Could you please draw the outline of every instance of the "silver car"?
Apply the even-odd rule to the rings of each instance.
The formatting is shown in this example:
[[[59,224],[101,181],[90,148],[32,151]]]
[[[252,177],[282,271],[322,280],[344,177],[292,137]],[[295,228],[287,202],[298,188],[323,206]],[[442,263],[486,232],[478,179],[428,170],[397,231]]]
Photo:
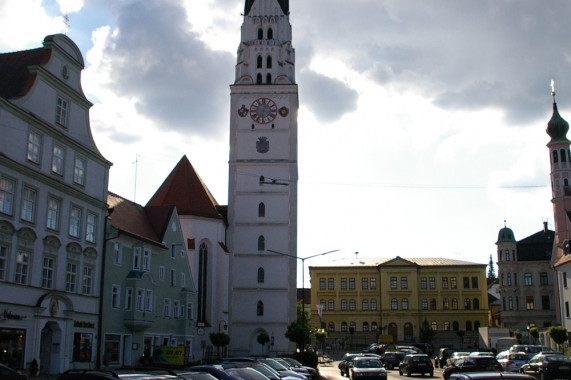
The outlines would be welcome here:
[[[504,371],[515,372],[519,372],[522,365],[528,362],[530,358],[529,355],[523,352],[514,352],[504,351],[497,354],[496,358],[501,365]]]

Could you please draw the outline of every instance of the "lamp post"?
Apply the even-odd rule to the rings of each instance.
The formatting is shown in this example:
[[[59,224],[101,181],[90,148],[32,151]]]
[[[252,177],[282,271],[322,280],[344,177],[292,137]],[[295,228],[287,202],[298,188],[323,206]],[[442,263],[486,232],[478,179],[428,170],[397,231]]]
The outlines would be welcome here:
[[[280,252],[273,250],[268,249],[267,251],[273,253],[301,260],[302,262],[302,323],[306,322],[305,321],[305,312],[304,308],[305,302],[305,291],[304,272],[305,274],[304,266],[305,260],[320,256],[326,255],[335,252],[339,251],[338,249],[322,253],[309,256],[304,258],[293,255]],[[296,288],[297,290],[297,286],[296,284]]]

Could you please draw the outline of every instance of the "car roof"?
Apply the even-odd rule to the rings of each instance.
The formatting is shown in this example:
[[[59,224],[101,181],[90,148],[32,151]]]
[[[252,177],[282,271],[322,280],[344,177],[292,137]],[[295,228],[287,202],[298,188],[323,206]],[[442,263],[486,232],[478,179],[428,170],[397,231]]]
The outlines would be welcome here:
[[[496,379],[513,380],[517,380],[536,379],[532,376],[527,374],[508,372],[472,372],[468,373],[462,372],[460,373],[455,373],[451,374],[449,380],[456,380],[454,379],[463,380],[475,380]]]

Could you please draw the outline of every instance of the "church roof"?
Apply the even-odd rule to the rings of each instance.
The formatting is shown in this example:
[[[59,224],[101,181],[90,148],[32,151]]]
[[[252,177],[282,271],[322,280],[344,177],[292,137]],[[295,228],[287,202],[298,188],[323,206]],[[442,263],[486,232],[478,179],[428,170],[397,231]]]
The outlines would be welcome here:
[[[30,50],[8,53],[0,54],[0,97],[7,99],[11,99],[18,98],[26,94],[31,87],[35,80],[37,74],[32,74],[28,69],[29,66],[47,64],[51,55],[51,49],[45,48],[38,48]]]
[[[146,207],[174,205],[177,209],[179,215],[188,215],[201,216],[219,219],[224,219],[218,209],[218,204],[210,192],[185,155],[181,159],[156,192],[147,203]]]
[[[284,14],[287,15],[289,14],[289,0],[269,0],[272,1],[278,1],[279,4]],[[256,0],[246,0],[245,5],[244,15],[248,15],[252,7]],[[261,1],[263,0],[259,0],[257,1]]]
[[[546,129],[547,134],[551,137],[552,141],[555,140],[566,140],[566,134],[569,129],[569,123],[561,117],[557,109],[557,105],[554,101],[553,106],[553,113],[551,118],[547,125],[547,131]]]

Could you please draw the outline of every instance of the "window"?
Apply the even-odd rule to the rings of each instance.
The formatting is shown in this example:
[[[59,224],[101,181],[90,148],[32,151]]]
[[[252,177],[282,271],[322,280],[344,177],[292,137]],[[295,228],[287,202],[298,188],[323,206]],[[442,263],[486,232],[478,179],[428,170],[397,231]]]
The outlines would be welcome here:
[[[122,248],[120,243],[115,242],[114,245],[114,264],[119,265],[123,264],[122,263]]]
[[[443,301],[443,310],[449,310],[450,306],[449,300],[448,298],[444,298]]]
[[[36,190],[31,188],[27,186],[24,186],[22,195],[21,210],[21,219],[30,222],[34,222],[35,218],[36,208],[36,200],[37,194]]]
[[[86,161],[82,158],[76,157],[74,161],[74,183],[83,186],[85,185],[86,165]]]
[[[173,303],[173,317],[175,318],[179,318],[181,310],[180,306],[180,302],[177,300],[176,299]]]
[[[465,289],[469,289],[470,281],[469,277],[463,277],[463,288]]]
[[[407,277],[401,277],[401,289],[407,289],[408,285],[408,282]]]
[[[344,332],[348,331],[348,327],[346,322],[342,322],[341,325],[341,331]]]
[[[325,290],[326,288],[326,279],[324,278],[320,278],[319,281],[319,289],[321,290]]]
[[[125,300],[125,308],[126,310],[130,310],[132,309],[133,295],[133,288],[128,288],[126,289]]]
[[[456,277],[451,277],[450,280],[450,285],[451,289],[456,289],[457,287],[457,281]]]
[[[143,256],[142,269],[145,271],[150,271],[151,267],[151,253],[150,249],[145,248],[143,251]]]
[[[61,210],[61,200],[50,196],[48,199],[46,223],[46,227],[51,230],[58,231],[59,229],[60,218]]]
[[[61,146],[55,145],[54,145],[52,149],[52,164],[51,168],[52,172],[61,176],[63,176],[64,172],[65,152],[65,151]]]
[[[444,324],[444,330],[446,331],[450,331],[450,323],[449,321],[445,321]]]
[[[264,236],[259,236],[258,239],[258,251],[264,251],[265,249],[265,240]]]
[[[141,267],[141,248],[139,247],[135,247],[133,253],[133,269],[135,270],[139,270]]]
[[[59,125],[65,126],[67,125],[68,105],[68,101],[58,96],[57,98],[56,105],[56,123],[61,124]]]
[[[370,289],[376,289],[377,287],[377,285],[376,278],[370,278]]]
[[[263,40],[263,30],[264,29],[260,28],[258,30],[258,40]]]
[[[438,329],[438,323],[436,321],[432,321],[431,324],[431,329],[435,331],[439,330]]]
[[[40,163],[41,153],[41,146],[42,142],[41,136],[37,133],[30,130],[28,134],[27,153],[27,160],[32,162],[38,164]]]
[[[401,309],[404,310],[408,310],[408,300],[407,298],[403,298],[401,301]]]
[[[165,279],[165,268],[162,264],[159,268],[159,280],[164,281]]]
[[[193,318],[193,304],[192,302],[188,302],[187,305],[187,318],[188,320],[192,320]]]
[[[517,295],[515,298],[515,306],[516,310],[519,310],[519,298]]]
[[[469,298],[465,298],[464,302],[464,306],[465,310],[470,310],[471,308],[471,300]]]
[[[79,238],[80,237],[81,225],[81,216],[82,212],[81,208],[80,208],[76,206],[71,206],[70,210],[69,225],[69,235],[73,237]]]
[[[364,332],[368,332],[369,330],[369,326],[368,322],[363,322],[362,327],[362,331]]]
[[[466,331],[472,331],[472,325],[471,321],[466,321]]]
[[[330,299],[328,302],[328,305],[327,310],[333,311],[334,309],[334,300]]]
[[[77,264],[68,262],[66,268],[66,291],[69,292],[74,293],[76,292],[77,284]]]
[[[355,290],[355,278],[349,278],[349,289],[353,290],[354,288]]]
[[[427,278],[425,277],[421,277],[420,281],[420,285],[421,289],[427,289]]]
[[[563,284],[564,288],[567,288],[568,287],[567,282],[567,277],[566,272],[563,272],[562,274]]]
[[[479,300],[478,298],[474,298],[472,301],[472,306],[474,310],[479,310]]]
[[[265,217],[265,204],[262,202],[261,202],[258,207],[258,217]]]
[[[175,285],[176,287],[176,271],[175,269],[171,269],[170,272],[170,285],[174,287]]]
[[[540,285],[545,286],[549,285],[548,284],[548,277],[547,272],[541,272],[540,275]]]
[[[442,277],[442,289],[448,289],[448,277]]]
[[[456,298],[453,298],[451,302],[451,306],[452,310],[457,310],[458,308],[458,302]]]
[[[435,289],[436,287],[435,282],[436,284],[435,277],[429,277],[429,288],[431,289]]]
[[[3,214],[13,215],[14,211],[14,201],[15,185],[15,181],[9,179],[3,176],[0,180],[0,212],[5,213]]]
[[[532,296],[526,296],[526,310],[534,310],[534,297]]]
[[[7,248],[6,246],[0,245],[0,281],[4,281],[6,280],[7,258]]]
[[[567,300],[565,303],[565,314],[568,319],[570,316],[570,310],[569,303]]]
[[[501,281],[500,282],[503,287],[504,284],[504,277],[505,277],[503,273],[501,275]]]
[[[146,311],[148,311],[152,312],[153,310],[153,291],[148,289],[149,290],[145,290],[145,303]]]
[[[96,230],[97,216],[93,213],[88,212],[87,214],[86,227],[86,241],[93,243],[97,242],[96,241]]]
[[[85,362],[90,363],[92,360],[92,354],[93,334],[89,333],[79,332],[74,332],[73,349],[73,362]]]
[[[263,64],[263,60],[262,56],[258,56],[256,62],[256,67],[259,69],[261,69]]]
[[[325,299],[321,299],[319,303],[322,309],[322,310],[326,310],[326,303]]]
[[[421,302],[421,306],[422,310],[428,310],[428,300],[426,299],[422,299]]]
[[[354,331],[356,330],[356,323],[353,321],[352,320],[349,324],[349,328]]]
[[[511,257],[510,259],[510,252],[509,250],[505,250],[505,261],[510,261]]]
[[[542,310],[550,310],[550,299],[549,295],[543,295],[542,298]]]
[[[328,325],[328,329],[326,329],[330,332],[336,331],[335,330],[335,323],[333,322],[329,322]]]
[[[258,301],[257,306],[257,316],[263,316],[264,314],[264,305],[262,301]]]
[[[328,290],[334,290],[334,278],[328,278]]]
[[[398,310],[398,300],[396,298],[392,298],[394,299],[391,299],[391,310]]]
[[[362,310],[365,311],[369,310],[369,304],[368,300],[364,299],[363,301],[362,299]]]
[[[530,273],[524,273],[524,285],[527,286],[532,286],[532,274]]]
[[[169,317],[171,316],[171,300],[167,298],[164,299],[163,310],[163,315]]]
[[[111,307],[116,309],[120,307],[120,286],[118,285],[112,285],[112,303]]]
[[[266,76],[266,84],[271,84],[272,82],[271,78],[271,74],[269,72]]]
[[[371,299],[370,303],[371,309],[372,310],[374,311],[377,310],[377,303],[376,299]]]
[[[391,277],[390,278],[390,288],[392,289],[396,289],[397,287],[397,277],[393,277],[395,276]]]
[[[346,290],[347,288],[347,278],[341,278],[340,285],[341,290]]]
[[[512,277],[511,273],[507,273],[506,278],[508,287],[509,286],[513,285],[512,284]]]
[[[517,286],[518,284],[517,277],[517,273],[514,273],[514,285]]]
[[[341,310],[343,311],[347,310],[347,301],[344,299],[342,299],[341,302]]]
[[[272,68],[272,57],[270,56],[268,56],[266,60],[266,68],[268,68],[268,69]]]
[[[15,283],[25,285],[29,284],[28,283],[29,259],[29,253],[20,251],[18,251],[16,255],[16,264],[15,279]]]
[[[54,272],[55,264],[55,259],[50,257],[44,257],[43,259],[42,278],[42,287],[48,289],[52,289],[53,287]]]
[[[350,299],[349,302],[349,310],[353,311],[356,310],[356,303],[354,299]]]
[[[269,28],[267,34],[267,39],[269,40],[273,39],[273,32],[272,28]]]
[[[474,276],[471,279],[472,284],[472,288],[474,289],[478,289],[479,285],[478,284],[478,277]]]
[[[368,289],[368,278],[364,278],[366,277],[362,278],[362,289],[364,290]]]
[[[513,299],[512,295],[511,297],[510,295],[508,298],[508,309],[510,310],[514,310]]]
[[[436,307],[436,299],[432,298],[429,302],[430,310],[434,310],[438,309]]]
[[[83,268],[82,289],[82,293],[86,295],[91,295],[92,291],[93,277],[93,268],[90,266],[86,266]]]

